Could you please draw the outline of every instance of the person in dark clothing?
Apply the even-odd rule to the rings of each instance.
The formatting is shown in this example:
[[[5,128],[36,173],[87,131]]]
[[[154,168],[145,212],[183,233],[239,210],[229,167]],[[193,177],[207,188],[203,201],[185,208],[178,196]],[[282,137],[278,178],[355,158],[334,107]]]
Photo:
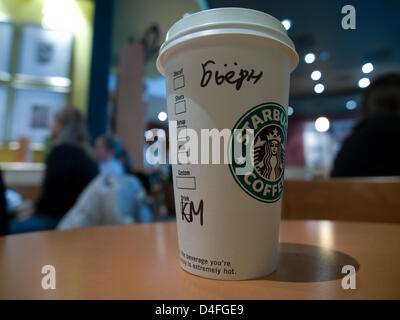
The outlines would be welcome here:
[[[97,165],[91,157],[81,148],[71,144],[62,144],[54,147],[49,155],[44,183],[44,191],[40,199],[37,204],[36,209],[38,213],[48,215],[59,219],[72,207],[82,191],[86,186],[98,173]]]
[[[5,188],[2,177],[2,173],[0,170],[0,236],[8,234],[8,222],[6,208],[5,189]]]
[[[98,168],[96,163],[90,154],[90,150],[87,130],[85,121],[78,109],[71,107],[66,107],[58,112],[52,127],[52,134],[53,146],[48,156],[46,163],[46,171],[43,186],[43,192],[34,210],[34,216],[23,221],[12,221],[10,224],[10,233],[16,233],[46,230],[55,228],[59,221],[64,215],[75,203],[81,192],[98,173]]]
[[[400,140],[400,75],[389,75],[377,79],[370,85],[366,91],[362,101],[362,117],[349,136],[344,142],[335,160],[333,169],[331,173],[331,177],[351,177],[374,176],[400,176],[400,151],[398,147]]]

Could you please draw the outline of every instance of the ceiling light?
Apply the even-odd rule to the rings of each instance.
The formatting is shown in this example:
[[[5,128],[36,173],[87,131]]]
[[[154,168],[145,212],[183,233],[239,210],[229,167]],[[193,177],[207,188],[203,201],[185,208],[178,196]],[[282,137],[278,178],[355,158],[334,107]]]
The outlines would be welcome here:
[[[328,131],[330,126],[330,122],[329,122],[328,118],[324,117],[320,117],[316,119],[315,124],[315,129],[319,132],[324,132]]]
[[[165,112],[160,112],[158,115],[158,119],[161,121],[165,121],[167,118],[167,113]]]
[[[319,83],[315,85],[314,88],[314,92],[318,94],[322,93],[325,89],[324,85],[320,83]]]
[[[357,106],[357,102],[353,100],[350,100],[346,102],[346,108],[349,110],[354,110]]]
[[[315,55],[313,53],[309,53],[305,55],[304,60],[307,64],[310,64],[314,62],[315,60]]]
[[[292,24],[291,21],[292,20],[286,19],[282,20],[281,22],[285,28],[287,30],[289,30],[290,29]]]
[[[372,63],[367,63],[363,65],[361,69],[362,69],[362,72],[367,74],[368,73],[372,72],[374,69],[374,67]]]
[[[312,72],[311,75],[312,80],[316,81],[320,79],[322,75],[320,71],[316,70]]]
[[[369,78],[365,78],[367,77],[360,79],[358,83],[358,86],[361,88],[365,88],[369,86],[370,85],[370,81]]]

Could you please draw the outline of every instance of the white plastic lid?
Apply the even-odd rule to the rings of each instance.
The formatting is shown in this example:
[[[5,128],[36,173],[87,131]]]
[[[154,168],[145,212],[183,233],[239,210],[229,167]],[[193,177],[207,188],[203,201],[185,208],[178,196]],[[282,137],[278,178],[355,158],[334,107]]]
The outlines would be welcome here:
[[[268,14],[256,10],[240,8],[217,8],[186,15],[172,26],[167,33],[166,39],[160,49],[157,61],[157,69],[164,75],[165,71],[164,67],[165,63],[165,53],[173,47],[185,41],[200,37],[219,34],[240,34],[253,35],[263,37],[277,41],[287,47],[291,65],[291,72],[297,67],[299,59],[292,41],[288,36],[286,30],[280,21]]]

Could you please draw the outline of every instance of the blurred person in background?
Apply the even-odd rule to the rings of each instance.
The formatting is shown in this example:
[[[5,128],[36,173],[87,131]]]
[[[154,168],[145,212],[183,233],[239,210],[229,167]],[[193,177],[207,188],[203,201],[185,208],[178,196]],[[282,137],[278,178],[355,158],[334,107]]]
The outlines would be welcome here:
[[[143,171],[137,170],[135,170],[134,164],[135,164],[134,160],[125,148],[124,148],[119,158],[125,169],[126,173],[133,175],[139,179],[146,191],[147,195],[150,195],[151,191],[151,185],[149,177],[149,175]]]
[[[130,173],[133,171],[134,163],[132,158],[128,152],[124,147],[123,149],[119,156],[119,159],[125,170],[125,172]]]
[[[46,169],[42,194],[36,206],[32,211],[33,215],[29,218],[21,221],[10,221],[10,233],[19,233],[24,232],[46,230],[55,228],[59,221],[64,215],[75,203],[82,191],[98,173],[98,167],[91,155],[86,122],[81,113],[77,108],[69,106],[62,109],[57,113],[51,129],[52,135],[52,147],[50,152],[46,161]]]
[[[2,173],[0,170],[0,236],[8,234],[8,221],[6,209],[5,187],[3,181],[2,177]]]
[[[129,153],[125,152],[122,142],[115,135],[107,134],[99,137],[96,141],[94,153],[100,168],[100,175],[93,180],[82,193],[77,202],[65,215],[57,226],[57,229],[69,229],[105,225],[126,224],[152,222],[153,216],[150,206],[150,202],[146,190],[141,181],[141,179],[129,172],[129,168],[124,168],[120,159],[122,155],[130,161]]]
[[[362,99],[361,112],[361,119],[347,139],[344,142],[337,156],[330,176],[334,177],[388,176],[400,176],[400,152],[399,148],[400,134],[400,74],[392,74],[376,79],[366,90]]]
[[[106,134],[97,138],[95,142],[94,149],[94,156],[99,166],[100,174],[106,174],[110,173],[115,174],[121,174],[125,173],[125,169],[123,165],[120,160],[123,150],[122,144],[119,138],[112,134]]]
[[[139,179],[148,194],[150,193],[150,183],[148,175],[140,171],[134,170],[134,161],[124,146],[119,137],[113,134],[106,134],[96,138],[94,152],[95,158],[99,165],[100,173],[103,174],[111,173],[116,174],[124,174],[122,173],[133,175]]]
[[[57,226],[58,230],[109,225],[115,225],[152,222],[153,216],[146,193],[139,179],[132,175],[124,174],[101,174],[92,181],[82,193],[78,199],[76,204],[66,213]]]

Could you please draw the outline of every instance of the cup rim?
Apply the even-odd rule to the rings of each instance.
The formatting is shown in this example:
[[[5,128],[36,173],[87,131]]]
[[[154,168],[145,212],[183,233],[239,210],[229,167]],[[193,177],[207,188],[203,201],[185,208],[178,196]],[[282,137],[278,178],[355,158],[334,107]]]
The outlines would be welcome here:
[[[157,67],[160,73],[165,75],[165,54],[179,44],[202,37],[217,35],[244,35],[262,37],[279,43],[287,49],[290,62],[291,72],[297,67],[299,60],[294,44],[287,34],[286,30],[279,20],[268,14],[257,10],[240,8],[216,8],[202,11],[185,16],[174,24],[168,31],[165,42],[161,45],[157,62]]]

